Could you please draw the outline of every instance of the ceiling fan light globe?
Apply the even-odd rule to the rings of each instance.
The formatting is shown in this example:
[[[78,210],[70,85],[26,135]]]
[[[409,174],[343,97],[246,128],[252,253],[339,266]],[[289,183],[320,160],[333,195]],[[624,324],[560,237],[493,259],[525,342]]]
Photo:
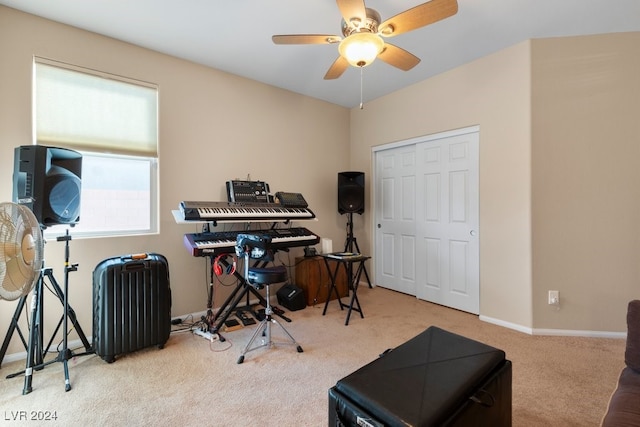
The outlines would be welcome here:
[[[384,49],[384,42],[377,34],[366,32],[361,32],[352,34],[341,41],[339,47],[339,54],[348,61],[351,66],[358,67],[363,67],[369,65],[375,60],[377,56]]]

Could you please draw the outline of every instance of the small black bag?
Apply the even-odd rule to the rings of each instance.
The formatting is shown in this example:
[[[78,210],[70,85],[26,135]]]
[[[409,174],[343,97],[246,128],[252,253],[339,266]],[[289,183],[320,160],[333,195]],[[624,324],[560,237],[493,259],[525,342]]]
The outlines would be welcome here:
[[[285,284],[279,289],[277,293],[277,297],[278,303],[286,308],[291,311],[295,311],[303,309],[306,307],[306,299],[304,294],[304,290],[292,284]]]

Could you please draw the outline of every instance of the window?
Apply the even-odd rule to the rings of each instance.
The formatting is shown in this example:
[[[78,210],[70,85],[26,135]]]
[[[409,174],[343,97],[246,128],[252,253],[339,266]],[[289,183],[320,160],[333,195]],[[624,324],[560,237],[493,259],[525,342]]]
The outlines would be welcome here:
[[[157,87],[151,84],[36,57],[34,69],[34,114],[35,144],[74,149],[83,155],[82,161],[80,222],[69,231],[75,236],[97,236],[156,233],[158,229],[157,139]]]

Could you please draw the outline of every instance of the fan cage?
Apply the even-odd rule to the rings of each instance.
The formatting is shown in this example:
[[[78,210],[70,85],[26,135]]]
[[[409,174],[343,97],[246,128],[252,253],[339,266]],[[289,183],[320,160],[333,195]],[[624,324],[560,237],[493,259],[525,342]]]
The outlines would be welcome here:
[[[14,203],[2,202],[0,206],[0,299],[14,300],[26,295],[32,290],[38,278],[42,267],[43,253],[43,242],[42,231],[33,212],[27,207]]]

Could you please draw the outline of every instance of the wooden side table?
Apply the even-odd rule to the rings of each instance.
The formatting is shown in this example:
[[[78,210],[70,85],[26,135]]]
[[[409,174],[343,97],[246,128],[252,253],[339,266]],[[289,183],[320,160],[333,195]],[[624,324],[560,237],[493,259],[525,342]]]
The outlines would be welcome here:
[[[297,257],[295,261],[296,266],[295,271],[295,284],[299,287],[304,290],[308,306],[326,302],[331,284],[331,278],[321,256],[315,256],[313,257]],[[347,280],[345,271],[341,271],[336,278],[336,288],[337,292],[340,297],[345,297],[349,295]],[[336,299],[335,292],[330,298]]]

